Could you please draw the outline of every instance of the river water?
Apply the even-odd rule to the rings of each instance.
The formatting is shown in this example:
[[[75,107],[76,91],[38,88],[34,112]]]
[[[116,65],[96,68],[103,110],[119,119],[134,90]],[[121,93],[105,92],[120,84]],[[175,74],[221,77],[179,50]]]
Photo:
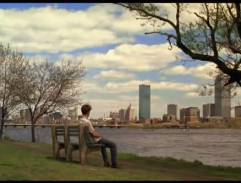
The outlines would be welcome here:
[[[142,156],[148,156],[171,157],[191,161],[198,160],[209,165],[219,165],[226,166],[241,167],[241,130],[237,129],[143,129],[121,128],[96,128],[104,137],[113,141],[116,142],[119,152],[124,152],[133,153]],[[15,127],[5,128],[5,135],[13,139],[23,141],[30,142],[31,139],[30,128]],[[37,142],[47,143],[51,144],[51,132],[50,128],[44,128],[38,127],[36,130],[36,136]]]

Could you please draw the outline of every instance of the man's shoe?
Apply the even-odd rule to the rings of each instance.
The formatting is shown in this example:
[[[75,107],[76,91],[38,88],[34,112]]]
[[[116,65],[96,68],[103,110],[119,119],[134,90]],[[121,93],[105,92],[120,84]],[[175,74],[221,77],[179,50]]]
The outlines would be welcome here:
[[[110,163],[109,162],[105,162],[104,165],[104,167],[110,167]]]
[[[116,165],[111,165],[111,168],[120,168]]]

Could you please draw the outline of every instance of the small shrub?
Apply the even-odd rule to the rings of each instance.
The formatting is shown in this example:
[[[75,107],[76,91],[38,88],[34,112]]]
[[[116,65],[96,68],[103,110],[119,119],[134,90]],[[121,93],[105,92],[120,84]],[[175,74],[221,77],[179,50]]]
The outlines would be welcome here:
[[[193,163],[198,166],[200,165],[204,165],[203,164],[202,162],[198,160],[194,160]]]

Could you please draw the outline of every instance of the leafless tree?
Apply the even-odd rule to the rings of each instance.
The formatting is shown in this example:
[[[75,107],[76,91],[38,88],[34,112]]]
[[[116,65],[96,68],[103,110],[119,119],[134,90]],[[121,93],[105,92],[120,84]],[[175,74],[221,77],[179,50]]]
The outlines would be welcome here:
[[[22,84],[16,86],[15,94],[16,94],[24,105],[29,111],[30,115],[31,125],[32,143],[36,141],[35,136],[35,125],[39,118],[46,114],[53,112],[60,109],[74,105],[80,103],[81,87],[80,82],[85,74],[85,70],[82,66],[82,62],[77,62],[67,61],[63,60],[57,64],[49,62],[47,60],[39,63],[37,62],[29,62],[28,66],[22,74],[22,75],[18,77],[20,83]]]
[[[17,52],[12,49],[11,49],[9,45],[5,46],[2,44],[0,44],[0,106],[1,104],[0,113],[0,118],[1,124],[0,133],[0,137],[2,140],[3,134],[4,124],[6,120],[6,117],[12,113],[21,102],[18,97],[17,98],[14,94],[14,86],[20,85],[16,79],[17,73],[21,73],[23,70],[25,66],[25,59],[22,54]]]
[[[116,3],[136,13],[137,19],[141,19],[144,21],[143,26],[150,23],[153,27],[153,31],[145,33],[148,34],[158,34],[167,38],[171,49],[173,44],[174,44],[194,60],[205,61],[216,64],[218,69],[228,76],[228,80],[225,85],[228,85],[232,83],[237,83],[240,87],[241,85],[241,18],[240,3],[202,3],[200,11],[194,12],[192,15],[190,12],[190,16],[195,16],[196,20],[192,22],[181,21],[182,16],[184,11],[189,11],[188,4],[177,3],[174,5],[175,9],[175,18],[173,21],[163,8],[153,3]],[[162,29],[162,24],[168,24],[171,29],[167,30]]]

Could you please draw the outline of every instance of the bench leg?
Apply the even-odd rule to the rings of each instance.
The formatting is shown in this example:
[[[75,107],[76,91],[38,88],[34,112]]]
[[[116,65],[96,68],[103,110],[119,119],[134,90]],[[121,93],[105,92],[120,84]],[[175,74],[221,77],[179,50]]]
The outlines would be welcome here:
[[[80,162],[82,165],[85,164],[85,163],[87,159],[87,148],[86,147],[82,147],[80,150]]]
[[[59,146],[57,150],[56,157],[59,158],[60,158],[60,153],[61,147]]]
[[[53,157],[56,158],[57,158],[57,150],[56,145],[53,145]]]
[[[52,149],[53,157],[56,158],[56,144],[54,142],[52,145]]]
[[[58,148],[56,152],[56,158],[59,158],[60,156],[60,147],[58,145]]]
[[[70,145],[67,147],[66,160],[68,161],[72,161],[72,147]]]
[[[69,159],[67,158],[68,156],[67,149],[66,145],[64,148],[65,158],[64,156],[65,160]]]

